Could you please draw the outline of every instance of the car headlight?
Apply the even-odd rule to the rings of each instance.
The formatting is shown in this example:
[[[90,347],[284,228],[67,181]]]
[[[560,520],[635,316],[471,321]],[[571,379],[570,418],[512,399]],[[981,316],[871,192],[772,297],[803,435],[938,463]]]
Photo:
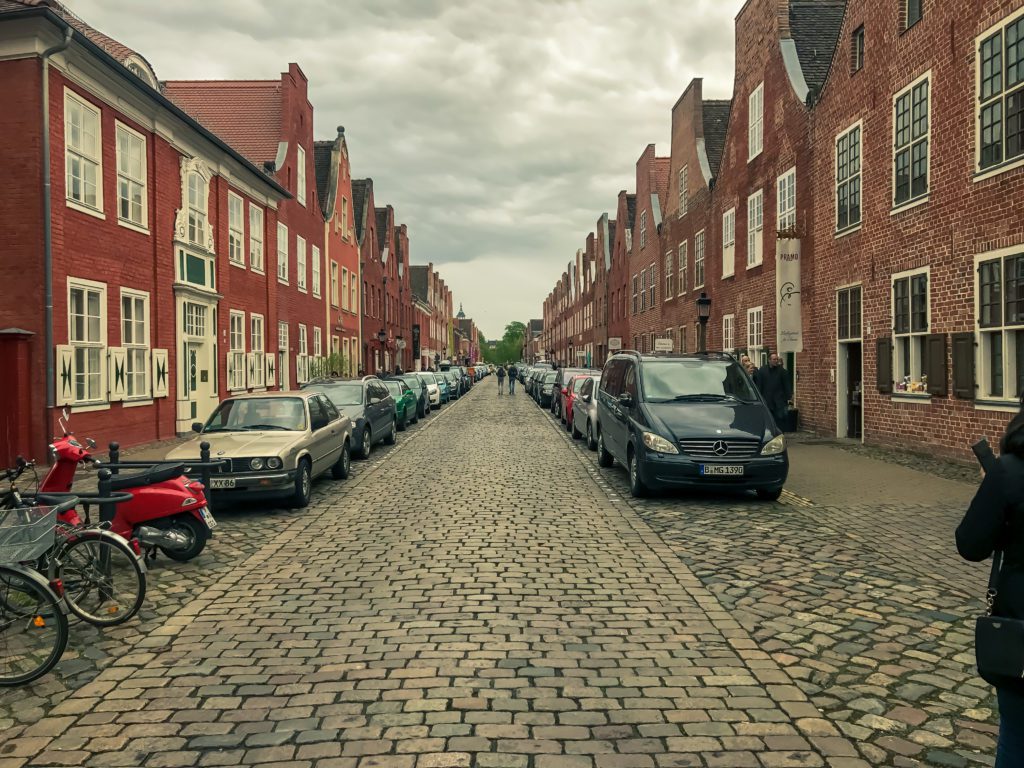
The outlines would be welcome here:
[[[281,468],[283,464],[282,460],[278,457],[269,457],[266,461],[266,468],[274,470]]]
[[[768,442],[761,450],[761,455],[768,456],[777,455],[783,453],[786,449],[785,439],[783,434],[779,434]]]
[[[250,460],[249,465],[252,470],[259,470],[263,468],[264,462],[262,458],[254,458]]]
[[[652,432],[643,432],[642,435],[643,442],[646,448],[655,452],[669,454],[678,454],[678,450],[676,446],[664,438]]]

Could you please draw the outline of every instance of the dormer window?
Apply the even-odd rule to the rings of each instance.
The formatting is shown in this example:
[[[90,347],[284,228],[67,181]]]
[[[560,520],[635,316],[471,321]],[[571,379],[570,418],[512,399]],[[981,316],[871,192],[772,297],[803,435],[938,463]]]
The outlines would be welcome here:
[[[125,67],[133,74],[152,88],[157,90],[158,86],[158,81],[151,67],[143,60],[139,56],[131,55],[122,62]]]

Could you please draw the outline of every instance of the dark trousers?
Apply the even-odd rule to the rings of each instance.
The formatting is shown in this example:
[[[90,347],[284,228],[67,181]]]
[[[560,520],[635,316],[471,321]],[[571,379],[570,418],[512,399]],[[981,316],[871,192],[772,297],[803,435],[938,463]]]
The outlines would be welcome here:
[[[1014,690],[1003,688],[997,688],[997,695],[1000,720],[998,744],[996,754],[995,768],[1013,768],[1024,765],[1024,695]]]
[[[509,394],[514,394],[515,388],[515,383],[516,379],[514,377],[510,377],[509,380]]]

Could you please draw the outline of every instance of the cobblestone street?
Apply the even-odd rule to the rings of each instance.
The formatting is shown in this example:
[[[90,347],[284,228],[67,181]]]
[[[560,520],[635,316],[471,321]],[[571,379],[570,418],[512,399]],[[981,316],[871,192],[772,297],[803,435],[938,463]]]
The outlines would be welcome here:
[[[623,469],[599,470],[594,455],[523,395],[498,398],[489,379],[465,397],[401,435],[397,446],[356,464],[347,482],[320,481],[308,510],[246,509],[218,511],[219,532],[203,556],[189,565],[157,561],[141,620],[105,633],[73,625],[71,647],[56,672],[29,688],[0,693],[0,766],[200,766],[576,768],[968,766],[992,764],[996,720],[991,692],[973,673],[972,618],[980,608],[987,567],[960,562],[951,542],[963,500],[882,504],[856,486],[841,503],[835,488],[821,504],[797,476],[781,503],[689,496],[630,500]],[[839,449],[799,445],[794,464],[817,451],[844,458]]]

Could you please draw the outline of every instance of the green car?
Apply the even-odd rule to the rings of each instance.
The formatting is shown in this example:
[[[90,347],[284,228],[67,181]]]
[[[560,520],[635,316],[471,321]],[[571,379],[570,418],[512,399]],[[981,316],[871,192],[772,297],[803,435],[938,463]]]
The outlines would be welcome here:
[[[417,396],[404,381],[391,379],[384,381],[395,402],[396,422],[398,430],[405,430],[408,423],[418,423],[417,402]]]

